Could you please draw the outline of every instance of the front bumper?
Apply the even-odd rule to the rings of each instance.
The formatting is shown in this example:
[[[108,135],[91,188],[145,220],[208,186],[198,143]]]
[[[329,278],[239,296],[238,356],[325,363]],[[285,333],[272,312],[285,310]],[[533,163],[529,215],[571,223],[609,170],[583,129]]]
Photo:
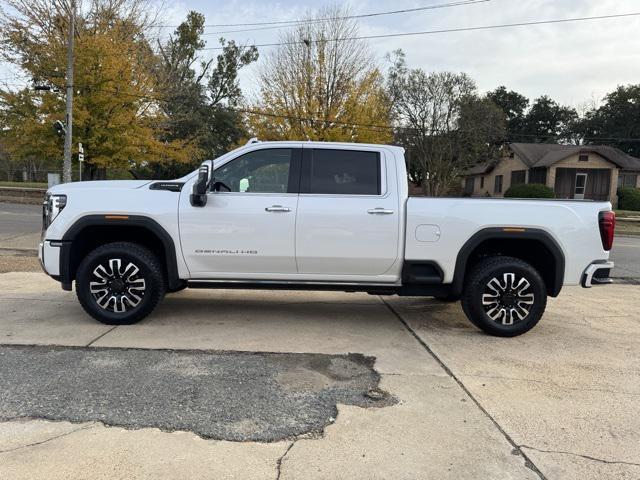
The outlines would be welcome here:
[[[604,261],[606,262],[593,263],[586,269],[582,277],[582,281],[581,283],[584,288],[590,288],[594,285],[610,284],[614,282],[610,277],[609,279],[610,272],[614,267],[614,262],[610,261]]]
[[[43,240],[39,245],[39,251],[38,255],[41,266],[46,274],[55,278],[60,275],[60,255],[62,242],[57,241]]]

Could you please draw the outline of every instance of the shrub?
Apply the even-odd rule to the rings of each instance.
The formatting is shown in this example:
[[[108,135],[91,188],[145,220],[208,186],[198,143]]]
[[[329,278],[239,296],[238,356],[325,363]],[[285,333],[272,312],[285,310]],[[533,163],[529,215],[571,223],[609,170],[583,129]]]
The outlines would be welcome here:
[[[510,187],[505,193],[503,197],[510,198],[555,198],[554,190],[542,184],[519,184]]]
[[[621,210],[640,211],[640,189],[634,188],[620,188],[617,193],[619,198],[618,207]]]

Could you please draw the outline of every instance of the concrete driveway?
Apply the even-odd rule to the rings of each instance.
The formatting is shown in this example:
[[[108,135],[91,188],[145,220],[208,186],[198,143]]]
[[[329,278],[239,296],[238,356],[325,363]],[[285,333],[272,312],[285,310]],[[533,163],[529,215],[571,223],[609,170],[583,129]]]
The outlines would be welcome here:
[[[154,315],[139,325],[115,328],[98,324],[84,314],[72,293],[65,292],[41,273],[12,273],[0,274],[0,364],[24,375],[0,374],[0,473],[10,479],[105,478],[319,478],[428,478],[565,479],[640,478],[640,294],[640,286],[618,285],[588,290],[567,288],[559,299],[551,300],[547,315],[531,333],[515,339],[498,339],[483,335],[467,323],[458,305],[420,299],[380,298],[361,294],[222,291],[187,291],[168,296]],[[238,441],[237,433],[276,432],[268,439]],[[183,412],[198,412],[185,420]]]

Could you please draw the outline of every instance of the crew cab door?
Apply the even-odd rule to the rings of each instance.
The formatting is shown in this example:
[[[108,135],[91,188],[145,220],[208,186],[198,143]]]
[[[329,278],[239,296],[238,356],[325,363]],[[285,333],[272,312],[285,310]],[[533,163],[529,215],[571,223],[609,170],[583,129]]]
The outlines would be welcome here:
[[[216,167],[212,175],[216,181],[227,186],[230,191],[223,187],[218,191],[208,193],[205,207],[195,207],[190,204],[188,191],[183,192],[180,208],[180,236],[184,258],[193,278],[242,278],[244,274],[296,274],[295,247],[294,242],[300,172],[301,148],[257,148]]]
[[[396,172],[393,164],[383,150],[364,147],[357,150],[339,148],[335,146],[322,147],[305,145],[303,152],[302,174],[296,228],[296,246],[298,270],[301,274],[352,275],[376,276],[384,274],[394,265],[398,254],[400,212],[397,188],[391,188],[396,182]]]

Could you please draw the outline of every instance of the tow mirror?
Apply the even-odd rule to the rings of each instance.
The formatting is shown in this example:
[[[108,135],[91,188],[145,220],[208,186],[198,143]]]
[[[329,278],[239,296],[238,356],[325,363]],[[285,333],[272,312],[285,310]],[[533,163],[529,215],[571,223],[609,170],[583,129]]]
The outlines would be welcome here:
[[[204,207],[207,203],[207,193],[209,181],[209,168],[206,164],[200,167],[197,179],[193,186],[192,193],[190,197],[190,201],[192,206],[197,207]]]

